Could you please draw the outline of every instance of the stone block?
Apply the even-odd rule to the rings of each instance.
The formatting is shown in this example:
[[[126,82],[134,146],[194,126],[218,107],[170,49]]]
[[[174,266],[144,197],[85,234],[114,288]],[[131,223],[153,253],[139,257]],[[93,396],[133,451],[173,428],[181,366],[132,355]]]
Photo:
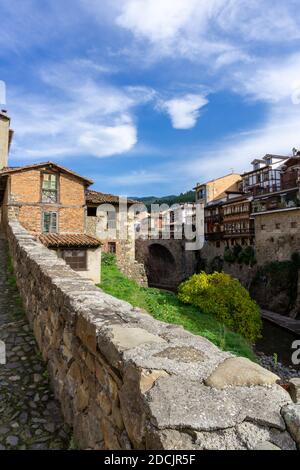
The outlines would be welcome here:
[[[300,378],[294,378],[289,380],[289,391],[293,401],[294,401],[294,403],[300,404]]]
[[[257,364],[256,364],[248,359],[240,357],[228,358],[221,364],[217,368],[205,381],[205,385],[220,389],[227,388],[225,387],[240,386],[247,387],[263,385],[272,385],[281,378]]]
[[[289,432],[295,441],[298,447],[300,448],[300,405],[298,404],[292,404],[294,405],[289,405],[283,408],[282,410],[282,414],[286,423],[287,428]]]

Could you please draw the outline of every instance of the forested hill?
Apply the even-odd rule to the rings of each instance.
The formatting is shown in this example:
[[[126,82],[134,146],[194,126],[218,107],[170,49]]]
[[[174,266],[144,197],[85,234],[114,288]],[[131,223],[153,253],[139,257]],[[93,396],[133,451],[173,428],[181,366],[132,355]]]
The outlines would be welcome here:
[[[143,197],[133,197],[133,199],[144,203],[148,208],[153,204],[167,204],[170,206],[177,203],[195,202],[195,192],[193,191],[187,191],[189,192],[182,193],[179,195],[170,195],[162,197],[151,196]]]

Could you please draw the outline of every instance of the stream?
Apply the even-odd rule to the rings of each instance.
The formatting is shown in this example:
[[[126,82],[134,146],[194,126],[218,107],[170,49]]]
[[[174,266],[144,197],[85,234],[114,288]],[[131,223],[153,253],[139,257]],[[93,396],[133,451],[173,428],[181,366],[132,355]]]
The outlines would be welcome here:
[[[300,365],[296,365],[292,363],[292,354],[296,350],[292,349],[292,345],[295,340],[300,340],[300,338],[297,334],[293,334],[293,333],[264,319],[263,324],[262,338],[256,343],[255,348],[258,353],[262,353],[268,356],[274,357],[274,355],[277,355],[278,361],[281,364],[286,367],[290,367],[298,371],[300,376]],[[300,359],[300,354],[298,356]]]

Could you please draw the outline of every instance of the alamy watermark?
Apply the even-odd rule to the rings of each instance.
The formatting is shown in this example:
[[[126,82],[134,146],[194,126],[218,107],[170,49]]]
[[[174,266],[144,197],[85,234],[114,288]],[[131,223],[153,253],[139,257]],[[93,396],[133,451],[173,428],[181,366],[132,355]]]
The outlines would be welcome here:
[[[291,362],[292,360],[293,365],[300,365],[300,340],[295,340],[292,344],[292,350],[294,350],[293,354],[292,355]]]
[[[194,251],[199,250],[203,247],[204,241],[204,205],[200,203],[175,204],[170,207],[166,204],[152,204],[150,209],[146,207],[143,203],[128,203],[127,197],[120,197],[117,206],[112,204],[102,204],[97,209],[97,236],[101,239],[105,240],[114,239],[127,241],[129,237],[154,240],[160,239],[167,240],[184,240],[186,251]]]

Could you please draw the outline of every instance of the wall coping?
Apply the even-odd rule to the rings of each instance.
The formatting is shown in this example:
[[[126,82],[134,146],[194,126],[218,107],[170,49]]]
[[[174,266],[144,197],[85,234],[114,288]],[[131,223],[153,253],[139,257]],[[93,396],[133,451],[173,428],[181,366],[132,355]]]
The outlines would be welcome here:
[[[47,361],[56,395],[61,402],[64,415],[73,428],[81,447],[114,449],[121,448],[176,449],[253,449],[263,441],[269,441],[283,449],[295,449],[295,444],[286,430],[286,424],[281,415],[281,408],[292,403],[289,394],[275,383],[276,376],[245,359],[237,358],[230,353],[222,351],[205,338],[193,335],[179,326],[167,324],[156,320],[147,313],[105,293],[90,281],[81,277],[61,260],[32,236],[16,221],[8,222],[7,234],[18,286],[28,317],[45,360]],[[90,397],[98,397],[94,381],[102,390],[104,377],[109,378],[118,390],[113,393],[108,385],[108,397],[112,405],[104,405],[103,400],[89,399],[83,411],[78,404],[78,394],[82,387]],[[81,371],[81,375],[92,373],[71,387],[68,377],[74,374],[75,364]],[[229,360],[233,361],[236,372],[232,377],[226,367]],[[120,414],[119,419],[114,414],[114,403],[118,403]],[[100,429],[104,441],[96,440],[96,429]],[[225,387],[219,387],[220,375],[224,378]],[[99,366],[105,373],[97,373]],[[122,421],[123,425],[118,427],[118,419]],[[66,348],[69,353],[61,354]],[[83,351],[79,358],[78,351]]]

